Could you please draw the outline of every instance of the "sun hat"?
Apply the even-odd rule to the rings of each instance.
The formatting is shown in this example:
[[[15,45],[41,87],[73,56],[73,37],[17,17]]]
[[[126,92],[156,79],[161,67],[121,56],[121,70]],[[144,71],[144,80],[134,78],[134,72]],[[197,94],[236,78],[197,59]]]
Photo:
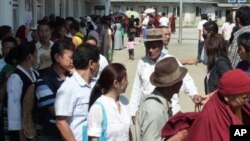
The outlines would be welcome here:
[[[218,88],[219,93],[223,95],[239,95],[243,94],[250,93],[250,78],[247,74],[247,73],[239,69],[234,69],[236,70],[231,70],[224,73],[220,80]]]
[[[150,81],[152,84],[153,85],[157,87],[167,87],[175,84],[183,79],[187,72],[187,69],[183,67],[179,66],[178,62],[177,61],[174,57],[168,57],[164,59],[163,59],[156,64],[154,72],[152,73],[150,77]]]
[[[147,33],[145,34],[147,34],[145,39],[143,40],[147,42],[150,41],[163,41],[164,37],[163,39],[162,33],[162,30],[159,28],[155,28],[151,29],[147,29]]]

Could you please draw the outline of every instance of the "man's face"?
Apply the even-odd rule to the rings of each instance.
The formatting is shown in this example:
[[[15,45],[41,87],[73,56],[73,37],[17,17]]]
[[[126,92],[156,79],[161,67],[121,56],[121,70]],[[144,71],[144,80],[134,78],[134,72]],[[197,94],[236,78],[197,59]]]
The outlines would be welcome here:
[[[97,46],[97,44],[95,40],[90,39],[85,42],[91,45]]]
[[[226,95],[225,100],[232,109],[235,110],[240,108],[248,102],[249,96],[250,94],[248,93],[244,94],[235,96],[227,96]]]
[[[148,53],[149,58],[154,61],[156,61],[159,57],[161,53],[163,45],[162,41],[148,41],[150,42],[146,42],[146,49]]]
[[[38,30],[37,33],[40,41],[43,42],[49,42],[49,41],[51,37],[51,32],[50,28],[46,25],[41,25]]]
[[[65,21],[65,26],[68,33],[70,31],[70,27],[69,29],[71,23],[73,22],[69,20],[68,20]]]
[[[241,44],[238,48],[238,53],[241,59],[244,60],[248,60],[248,59],[250,55],[242,45]]]
[[[6,42],[3,44],[2,51],[3,57],[6,57],[11,49],[15,47],[15,43],[13,42]]]
[[[99,67],[100,67],[99,61],[96,62],[92,60],[90,60],[90,64],[89,68],[90,66],[90,70],[92,73],[92,77],[97,77],[99,71]]]
[[[171,34],[168,28],[162,28],[162,35],[164,39],[163,40],[163,45],[167,46],[169,43],[171,36]]]
[[[58,63],[58,65],[62,68],[67,71],[70,71],[72,69],[73,63],[72,59],[73,55],[73,51],[65,49],[62,54],[57,54],[56,57],[56,63]]]

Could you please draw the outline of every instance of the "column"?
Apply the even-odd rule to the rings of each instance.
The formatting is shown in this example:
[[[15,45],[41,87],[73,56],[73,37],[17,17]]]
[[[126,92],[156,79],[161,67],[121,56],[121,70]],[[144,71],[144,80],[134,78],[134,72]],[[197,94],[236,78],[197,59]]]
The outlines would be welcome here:
[[[11,25],[9,26],[13,27],[13,18],[9,18],[12,17],[13,17],[13,9],[11,0],[0,0],[0,25]]]

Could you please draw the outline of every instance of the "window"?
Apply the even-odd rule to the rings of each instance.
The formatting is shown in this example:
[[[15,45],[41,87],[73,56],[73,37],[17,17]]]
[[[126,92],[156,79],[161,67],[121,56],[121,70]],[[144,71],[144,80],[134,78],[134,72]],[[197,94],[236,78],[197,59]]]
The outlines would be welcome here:
[[[215,14],[216,18],[222,18],[222,11],[220,10],[216,11],[215,10]]]
[[[180,14],[180,10],[179,5],[178,7],[174,7],[173,10],[173,14],[177,15],[178,18]]]
[[[78,9],[79,3],[79,1],[77,0],[73,0],[73,8],[74,6],[73,10],[74,14],[73,13],[74,17],[79,17],[78,14],[79,14],[78,11],[79,7]]]
[[[34,24],[35,26],[37,23],[37,21],[42,19],[43,17],[43,13],[42,4],[41,0],[37,0],[36,7],[37,7],[36,10],[36,18],[38,19],[35,19]]]
[[[19,25],[19,9],[18,5],[13,5],[13,32],[17,32],[16,31]]]
[[[196,7],[196,17],[200,16],[201,14],[201,8],[200,7]]]
[[[130,11],[128,10],[133,11],[133,7],[131,6],[127,6],[126,9],[126,11]]]
[[[144,12],[146,8],[145,6],[139,6],[139,11],[137,12]]]
[[[19,26],[19,4],[18,0],[14,0],[13,3],[13,18],[12,16],[13,20],[13,32],[17,32],[16,31]]]
[[[161,12],[164,12],[166,16],[167,18],[168,16],[168,12],[169,8],[167,6],[163,6],[163,11]]]
[[[66,15],[69,16],[70,14],[70,8],[69,4],[70,2],[69,1],[71,0],[66,0]]]
[[[105,15],[105,6],[101,5],[97,6],[95,6],[95,15],[97,15],[101,16]]]
[[[121,10],[120,11],[120,6],[114,6],[113,8],[113,12],[120,12]]]
[[[180,12],[180,7],[178,5],[177,10],[177,15],[179,18]]]

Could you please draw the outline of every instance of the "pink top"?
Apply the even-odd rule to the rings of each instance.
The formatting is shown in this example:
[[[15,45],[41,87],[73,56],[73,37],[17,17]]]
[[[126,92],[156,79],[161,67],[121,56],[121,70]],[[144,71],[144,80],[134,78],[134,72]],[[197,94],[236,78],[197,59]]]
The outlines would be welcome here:
[[[134,49],[136,44],[137,45],[140,43],[133,41],[129,41],[127,44],[127,49]]]

